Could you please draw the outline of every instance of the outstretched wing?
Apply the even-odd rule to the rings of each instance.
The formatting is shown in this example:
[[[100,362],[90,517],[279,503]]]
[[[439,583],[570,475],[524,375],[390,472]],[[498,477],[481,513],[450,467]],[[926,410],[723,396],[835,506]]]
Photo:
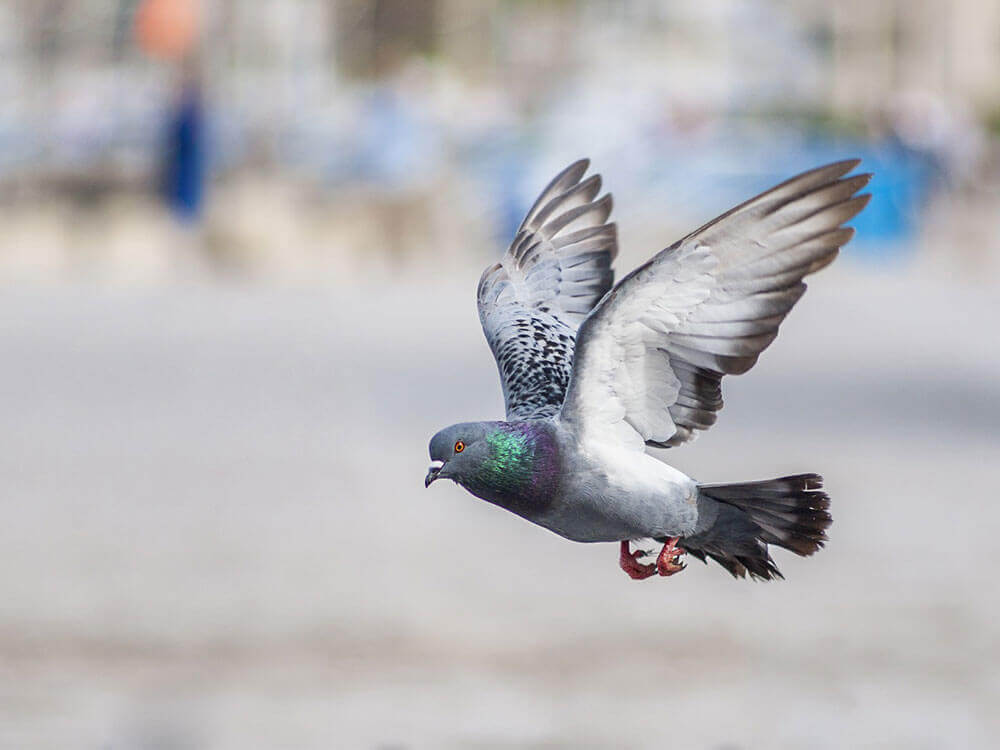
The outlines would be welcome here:
[[[599,174],[583,179],[590,162],[585,159],[572,164],[556,176],[532,205],[502,260],[484,271],[478,286],[478,308],[483,330],[498,365],[508,419],[540,418],[556,414],[563,401],[570,372],[578,326],[613,284],[612,262],[617,252],[616,226],[607,222],[613,204],[610,193],[595,200],[602,186]]]
[[[614,436],[640,450],[644,443],[666,448],[680,444],[713,425],[722,406],[721,383],[722,375],[746,373],[776,336],[780,323],[806,290],[802,278],[828,265],[854,233],[843,225],[863,209],[871,195],[855,195],[869,180],[871,175],[843,177],[861,162],[850,159],[806,172],[729,211],[663,251],[623,279],[581,325],[571,381],[559,418],[588,434]]]

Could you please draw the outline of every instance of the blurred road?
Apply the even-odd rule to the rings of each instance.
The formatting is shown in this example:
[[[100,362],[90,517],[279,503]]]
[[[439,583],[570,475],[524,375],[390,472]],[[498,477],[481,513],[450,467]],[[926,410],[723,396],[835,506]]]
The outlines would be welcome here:
[[[1,295],[0,496],[0,747],[7,748],[665,748],[986,749],[1000,744],[1000,606],[993,559],[1000,512],[993,470],[1000,459],[1000,305],[995,290],[897,270],[863,272],[843,260],[820,276],[751,375],[726,381],[727,406],[715,428],[689,447],[663,455],[704,481],[746,480],[812,470],[826,475],[835,519],[828,548],[810,560],[777,555],[787,581],[763,585],[731,580],[720,568],[692,563],[681,577],[635,583],[621,574],[613,545],[573,545],[442,483],[423,490],[428,436],[445,424],[502,414],[495,368],[478,329],[473,296],[476,268],[460,282],[410,280],[338,290],[195,286],[163,289],[9,288]]]

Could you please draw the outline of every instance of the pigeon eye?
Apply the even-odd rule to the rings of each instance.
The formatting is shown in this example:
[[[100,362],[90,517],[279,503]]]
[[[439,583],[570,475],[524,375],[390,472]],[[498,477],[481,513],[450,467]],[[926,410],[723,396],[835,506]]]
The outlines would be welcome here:
[[[459,453],[463,452],[465,448],[465,443],[460,440],[455,443],[454,448],[454,453]]]

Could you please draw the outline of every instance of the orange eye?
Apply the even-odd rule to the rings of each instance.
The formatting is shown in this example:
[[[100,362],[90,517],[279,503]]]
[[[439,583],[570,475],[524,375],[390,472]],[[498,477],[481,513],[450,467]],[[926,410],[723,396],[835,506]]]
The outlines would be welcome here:
[[[454,450],[455,453],[460,453],[464,451],[465,445],[463,441],[460,440],[455,443]]]

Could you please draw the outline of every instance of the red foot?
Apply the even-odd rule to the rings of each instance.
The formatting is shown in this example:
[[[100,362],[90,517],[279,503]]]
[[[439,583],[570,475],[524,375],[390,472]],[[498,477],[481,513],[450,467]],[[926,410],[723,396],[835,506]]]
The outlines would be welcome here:
[[[656,574],[657,570],[657,565],[649,564],[641,564],[636,560],[643,555],[642,550],[630,551],[628,539],[621,541],[619,565],[633,580],[643,580]]]
[[[655,567],[660,576],[671,576],[685,569],[686,565],[680,562],[680,556],[684,554],[685,550],[675,547],[680,537],[675,537],[669,539],[662,549],[657,559]]]

